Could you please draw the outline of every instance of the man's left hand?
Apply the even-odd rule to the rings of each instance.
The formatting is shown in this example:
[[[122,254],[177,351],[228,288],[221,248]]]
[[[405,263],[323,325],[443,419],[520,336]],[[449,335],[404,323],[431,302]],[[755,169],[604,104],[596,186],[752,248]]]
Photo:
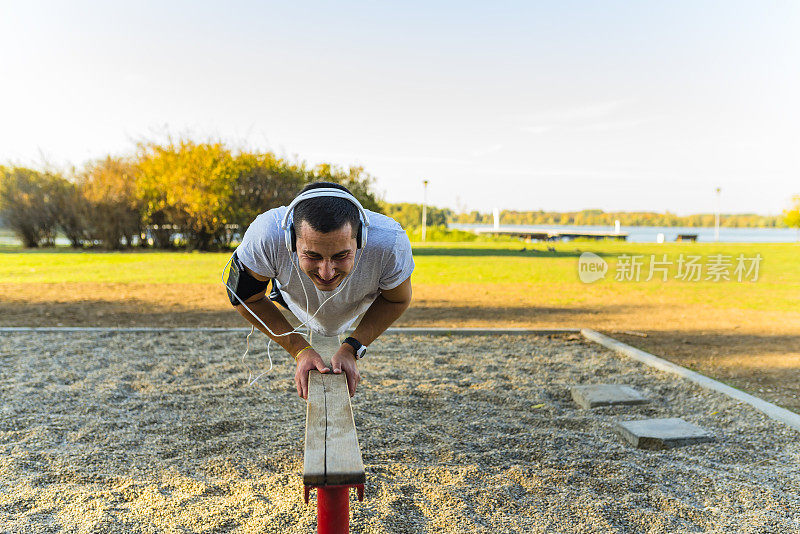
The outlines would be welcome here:
[[[357,368],[355,356],[352,347],[347,344],[343,344],[338,350],[331,359],[331,364],[330,366],[334,373],[338,374],[344,372],[346,375],[350,397],[354,396],[358,384],[361,378]]]

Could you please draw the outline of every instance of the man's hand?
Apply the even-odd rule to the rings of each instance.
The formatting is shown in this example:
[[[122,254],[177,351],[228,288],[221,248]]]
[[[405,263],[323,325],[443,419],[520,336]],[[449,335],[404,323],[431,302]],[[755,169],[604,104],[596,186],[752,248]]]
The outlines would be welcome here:
[[[295,376],[295,382],[298,394],[302,398],[307,400],[308,394],[308,377],[309,371],[315,369],[322,373],[326,373],[331,370],[325,365],[320,355],[312,348],[308,348],[301,352],[297,360],[297,368]]]
[[[354,396],[357,386],[361,379],[356,363],[356,360],[353,349],[349,344],[343,344],[331,359],[331,365],[334,373],[338,373],[345,372],[347,380],[350,398]]]

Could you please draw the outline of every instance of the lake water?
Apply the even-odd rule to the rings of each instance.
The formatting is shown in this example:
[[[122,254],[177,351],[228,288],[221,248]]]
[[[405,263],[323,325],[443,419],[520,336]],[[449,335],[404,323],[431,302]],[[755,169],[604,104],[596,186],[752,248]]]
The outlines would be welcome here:
[[[12,235],[0,235],[0,245],[21,245],[21,241]],[[68,246],[70,243],[68,239],[64,238],[56,237],[56,245],[61,246]]]
[[[800,236],[797,229],[753,228],[720,228],[719,235],[719,242],[738,243],[799,242]],[[699,242],[714,242],[715,228],[699,227],[668,227],[646,226],[621,226],[621,232],[628,233],[628,241],[645,243],[650,242],[657,242],[658,233],[663,233],[666,242],[675,241],[678,234],[697,234]],[[546,225],[500,225],[499,229],[527,231],[537,229],[575,231],[603,231],[614,232],[614,226]],[[479,224],[449,224],[450,228],[463,230],[482,229],[491,229],[493,225]]]

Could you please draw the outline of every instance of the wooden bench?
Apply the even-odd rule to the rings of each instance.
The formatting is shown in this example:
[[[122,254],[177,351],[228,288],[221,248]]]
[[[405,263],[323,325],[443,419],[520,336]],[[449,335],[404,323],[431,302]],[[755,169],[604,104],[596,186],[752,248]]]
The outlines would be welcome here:
[[[676,238],[676,242],[681,242],[685,241],[696,242],[698,238],[698,234],[678,234]]]
[[[335,374],[331,372],[323,374],[313,369],[309,374],[304,465],[304,485],[317,487],[324,486],[358,485],[365,483],[365,473],[356,431],[345,373]]]
[[[359,447],[345,374],[321,373],[313,369],[309,374],[304,464],[304,498],[308,505],[311,488],[317,487],[317,534],[345,534],[349,532],[349,498],[350,488],[356,488],[359,501],[364,499],[365,472]]]

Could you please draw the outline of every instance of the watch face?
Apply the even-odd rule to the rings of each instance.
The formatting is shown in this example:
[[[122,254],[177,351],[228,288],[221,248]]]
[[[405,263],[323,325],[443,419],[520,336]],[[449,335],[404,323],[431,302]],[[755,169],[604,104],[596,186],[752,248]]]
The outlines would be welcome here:
[[[360,358],[365,354],[367,347],[366,347],[362,345],[356,352],[356,355]]]

